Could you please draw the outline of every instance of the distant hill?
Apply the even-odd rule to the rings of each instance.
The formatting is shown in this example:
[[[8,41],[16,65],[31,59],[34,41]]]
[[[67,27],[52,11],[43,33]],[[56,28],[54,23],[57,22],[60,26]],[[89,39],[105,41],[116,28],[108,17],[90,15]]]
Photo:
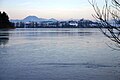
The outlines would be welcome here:
[[[52,21],[56,22],[57,20],[53,18],[49,19],[48,20],[48,21]]]
[[[15,23],[23,21],[21,20],[15,19],[11,19],[10,22],[14,22]]]
[[[46,19],[39,18],[35,16],[28,16],[21,21],[26,22],[27,22],[31,21],[36,22],[44,21]]]
[[[57,20],[53,18],[49,19],[39,18],[35,16],[27,16],[27,17],[21,20],[16,19],[18,20],[13,20],[13,19],[9,21],[16,23],[17,22],[38,22],[47,21],[51,21],[56,22]]]

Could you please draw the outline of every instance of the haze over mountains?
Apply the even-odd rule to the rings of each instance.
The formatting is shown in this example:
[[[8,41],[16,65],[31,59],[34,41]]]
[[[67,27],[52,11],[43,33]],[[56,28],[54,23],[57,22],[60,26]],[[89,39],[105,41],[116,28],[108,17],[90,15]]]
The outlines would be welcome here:
[[[27,17],[21,20],[17,19],[16,20],[12,19],[10,21],[15,23],[18,22],[38,22],[47,21],[51,21],[56,22],[57,20],[53,18],[49,19],[41,18],[39,18],[35,16],[27,16]]]

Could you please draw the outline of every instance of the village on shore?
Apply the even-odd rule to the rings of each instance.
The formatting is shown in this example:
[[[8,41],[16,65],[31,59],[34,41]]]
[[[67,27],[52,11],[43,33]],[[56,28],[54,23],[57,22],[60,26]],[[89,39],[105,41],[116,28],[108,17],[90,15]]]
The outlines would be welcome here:
[[[53,18],[49,19],[39,18],[35,16],[29,16],[27,17],[22,20],[10,20],[11,23],[12,21],[13,26],[15,26],[17,28],[98,28],[103,26],[98,26],[100,23],[96,21],[93,21],[85,19],[73,20],[73,19],[64,21],[62,20],[60,21]],[[120,22],[119,23],[120,25]]]
[[[10,20],[16,28],[97,28],[98,27],[97,24],[99,23],[95,22],[94,22],[90,20],[81,19],[79,20],[68,20],[64,21],[66,20],[62,21],[64,20],[60,21],[59,21],[53,18],[49,19],[45,19],[41,18],[41,19],[35,16],[29,16],[27,17],[22,20]]]

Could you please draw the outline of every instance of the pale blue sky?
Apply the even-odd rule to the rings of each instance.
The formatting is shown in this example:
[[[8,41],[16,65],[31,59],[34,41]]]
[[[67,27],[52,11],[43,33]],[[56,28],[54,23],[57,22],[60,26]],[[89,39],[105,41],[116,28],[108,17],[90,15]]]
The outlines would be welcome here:
[[[65,19],[72,19],[70,18],[77,19],[84,18],[88,19],[92,19],[94,18],[90,15],[93,13],[94,13],[94,12],[91,6],[88,1],[89,0],[0,0],[0,11],[6,11],[10,17],[10,19],[22,19],[27,16],[29,15],[33,15],[37,16],[41,18],[48,18]],[[97,0],[99,4],[102,4],[102,0]]]

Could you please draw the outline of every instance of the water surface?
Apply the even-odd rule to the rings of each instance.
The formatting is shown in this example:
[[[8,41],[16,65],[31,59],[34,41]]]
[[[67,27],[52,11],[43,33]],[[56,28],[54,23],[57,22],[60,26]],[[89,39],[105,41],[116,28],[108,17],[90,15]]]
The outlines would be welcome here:
[[[120,80],[120,53],[119,51],[113,50],[107,46],[107,44],[111,45],[113,43],[103,35],[99,30],[100,29],[90,29],[64,28],[58,28],[60,29],[54,28],[44,28],[36,29],[38,28],[34,29],[18,29],[7,31],[0,31],[0,80]]]

